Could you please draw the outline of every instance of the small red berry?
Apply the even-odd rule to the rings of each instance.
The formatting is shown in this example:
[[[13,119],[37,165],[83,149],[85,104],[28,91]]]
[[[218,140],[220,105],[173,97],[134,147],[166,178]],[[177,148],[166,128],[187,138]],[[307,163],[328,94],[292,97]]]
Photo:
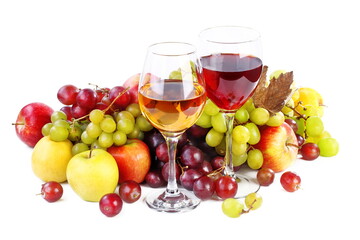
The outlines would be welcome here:
[[[286,191],[291,192],[297,191],[300,188],[301,180],[300,176],[293,172],[287,171],[288,172],[283,173],[280,179],[281,184]]]
[[[99,207],[102,213],[108,217],[113,217],[120,213],[121,209],[122,211],[123,202],[119,195],[115,193],[108,193],[110,194],[106,194],[100,199],[99,203]]]
[[[60,183],[54,181],[50,181],[43,184],[41,190],[41,194],[44,199],[49,202],[53,202],[57,201],[62,197],[63,193],[63,189]]]

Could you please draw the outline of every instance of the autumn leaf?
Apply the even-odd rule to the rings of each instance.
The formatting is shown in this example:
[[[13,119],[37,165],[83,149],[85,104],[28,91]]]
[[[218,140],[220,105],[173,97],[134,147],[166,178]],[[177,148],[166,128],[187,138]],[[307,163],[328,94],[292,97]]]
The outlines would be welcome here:
[[[259,82],[258,86],[253,96],[254,105],[257,107],[261,107],[267,109],[271,114],[275,114],[277,112],[281,111],[292,92],[291,85],[293,82],[293,71],[280,74],[278,78],[272,78],[268,86],[266,86],[266,81],[267,77],[266,75],[268,67],[264,66]]]

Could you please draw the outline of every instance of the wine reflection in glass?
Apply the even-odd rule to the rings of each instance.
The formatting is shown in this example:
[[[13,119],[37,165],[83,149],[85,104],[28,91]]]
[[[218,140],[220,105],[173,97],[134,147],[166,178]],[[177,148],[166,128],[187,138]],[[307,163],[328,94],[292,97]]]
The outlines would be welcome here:
[[[191,44],[179,42],[163,42],[151,45],[148,50],[139,84],[139,104],[142,112],[155,128],[161,132],[165,139],[167,144],[169,155],[169,176],[167,186],[165,191],[152,193],[145,197],[145,201],[149,207],[158,211],[167,212],[179,212],[191,210],[199,204],[200,200],[193,196],[188,192],[180,191],[177,185],[176,178],[175,163],[177,144],[180,137],[188,128],[194,124],[201,115],[206,99],[204,84],[201,65],[196,55],[195,47]]]
[[[262,59],[262,50],[260,36],[258,32],[250,28],[238,26],[220,26],[203,30],[199,36],[199,51],[200,59],[203,69],[203,74],[206,84],[206,89],[207,97],[213,101],[225,115],[227,129],[226,136],[226,141],[225,166],[224,173],[233,177],[239,182],[238,193],[236,197],[242,197],[252,192],[256,192],[259,188],[258,184],[246,178],[235,173],[232,158],[232,134],[234,118],[236,112],[252,95],[257,87],[263,66]]]

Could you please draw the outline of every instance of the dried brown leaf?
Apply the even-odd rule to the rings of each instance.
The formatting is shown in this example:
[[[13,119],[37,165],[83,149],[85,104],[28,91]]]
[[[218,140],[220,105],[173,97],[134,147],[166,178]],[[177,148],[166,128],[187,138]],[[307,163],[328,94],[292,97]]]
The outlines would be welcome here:
[[[264,81],[259,83],[258,87],[256,90],[253,97],[254,103],[256,107],[261,107],[266,109],[273,114],[280,111],[286,103],[286,101],[292,92],[291,85],[293,82],[293,72],[287,72],[282,74],[277,78],[270,79],[270,83],[268,87],[266,87],[266,77],[262,76],[265,80],[261,79],[259,81]],[[264,74],[266,75],[267,68]]]

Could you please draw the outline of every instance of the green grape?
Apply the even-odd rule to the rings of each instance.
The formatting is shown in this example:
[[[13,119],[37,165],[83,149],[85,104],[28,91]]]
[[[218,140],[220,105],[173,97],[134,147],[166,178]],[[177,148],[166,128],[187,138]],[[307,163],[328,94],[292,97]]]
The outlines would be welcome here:
[[[51,115],[51,122],[53,123],[58,120],[67,120],[67,116],[64,112],[60,111],[54,111]]]
[[[245,197],[245,204],[248,209],[255,210],[259,208],[262,205],[263,199],[259,194],[254,192],[249,194]]]
[[[270,74],[269,80],[270,79],[275,78],[276,79],[282,74],[287,72],[284,70],[277,70],[273,72]]]
[[[82,131],[79,125],[73,124],[71,124],[69,130],[69,134],[68,139],[73,142],[77,142],[80,141],[81,137]]]
[[[87,131],[83,131],[81,135],[81,141],[84,143],[89,145],[96,141],[96,138],[92,138],[88,135]]]
[[[135,124],[131,119],[127,118],[121,118],[117,123],[117,130],[124,132],[125,134],[129,134],[134,131],[135,125]]]
[[[226,150],[226,142],[225,137],[223,137],[220,143],[220,145],[219,143],[216,147],[215,145],[215,149],[216,153],[222,156],[225,156]]]
[[[270,115],[268,111],[264,108],[258,107],[260,108],[255,108],[254,110],[250,112],[250,120],[257,125],[264,125],[269,119]]]
[[[176,70],[172,71],[169,75],[169,79],[182,79],[182,72],[178,70]]]
[[[126,108],[126,111],[130,112],[133,116],[135,118],[141,115],[141,111],[140,107],[138,103],[133,103],[129,104]]]
[[[294,119],[296,122],[298,127],[298,131],[297,129],[296,134],[303,136],[304,136],[305,128],[305,122],[304,118],[291,118]]]
[[[125,144],[127,140],[127,136],[124,132],[120,131],[115,131],[113,134],[113,139],[114,145],[119,146],[123,145]]]
[[[132,121],[134,125],[135,123],[135,117],[129,112],[124,110],[124,111],[119,112],[115,117],[116,122],[117,122],[122,119],[128,119]]]
[[[215,147],[220,144],[225,134],[217,132],[213,127],[207,134],[205,138],[206,143],[211,147]]]
[[[211,117],[211,123],[213,127],[217,132],[224,133],[228,130],[227,129],[225,115],[221,113],[219,113]]]
[[[329,137],[327,138],[323,138],[319,140],[318,145],[318,146],[320,150],[320,156],[327,157],[331,157],[337,155],[339,151],[339,145],[338,141],[334,138]]]
[[[53,123],[54,126],[61,126],[68,129],[70,128],[70,124],[67,120],[59,119],[54,122]]]
[[[136,118],[136,121],[135,125],[139,127],[138,128],[142,131],[147,132],[153,129],[153,127],[149,121],[142,115],[141,115]]]
[[[324,126],[322,121],[320,117],[314,116],[313,116],[306,119],[306,134],[309,136],[314,137],[318,136],[322,134],[324,130]]]
[[[113,135],[112,133],[102,132],[98,138],[98,140],[97,140],[100,147],[105,148],[105,149],[111,147],[113,144]]]
[[[250,134],[250,139],[248,141],[249,144],[253,145],[257,144],[260,140],[261,137],[260,132],[258,128],[255,123],[250,123],[252,122],[248,123],[244,126],[249,130]]]
[[[235,141],[233,141],[232,144],[232,153],[236,155],[241,155],[245,153],[246,153],[248,147],[247,143],[242,143]]]
[[[294,101],[291,97],[290,99],[285,105],[282,109],[281,111],[285,114],[288,115],[288,116],[293,114],[293,110],[290,108],[294,108],[295,106]]]
[[[266,123],[266,125],[270,126],[275,127],[279,126],[283,124],[285,120],[285,116],[284,116],[283,112],[278,112],[274,114],[275,115],[270,116],[269,120]]]
[[[111,133],[115,131],[117,127],[117,125],[115,121],[112,117],[105,117],[100,123],[100,127],[103,131],[107,133]]]
[[[208,128],[212,127],[211,118],[211,116],[207,114],[204,111],[196,122],[195,124],[203,128]]]
[[[64,141],[68,138],[69,132],[68,128],[61,126],[57,126],[53,125],[55,126],[51,127],[49,135],[51,140],[57,142]]]
[[[96,124],[99,124],[103,119],[105,114],[102,110],[96,109],[95,109],[90,112],[89,117],[90,121]]]
[[[209,99],[208,98],[204,107],[204,112],[209,115],[212,116],[216,115],[218,114],[220,109]]]
[[[96,138],[100,136],[100,135],[103,131],[100,126],[100,124],[97,124],[93,122],[91,122],[87,125],[86,129],[88,136],[92,138]]]
[[[44,136],[48,136],[50,134],[50,130],[53,126],[53,123],[45,123],[47,124],[43,125],[42,130],[42,135]]]
[[[235,166],[236,167],[241,165],[245,163],[247,159],[247,154],[246,152],[240,155],[233,154],[232,156],[232,160],[233,166]]]
[[[77,143],[73,145],[72,150],[72,154],[73,156],[79,153],[89,150],[89,148],[87,144],[83,143]]]
[[[133,129],[129,134],[128,132],[127,137],[131,139],[132,138],[136,138],[140,139],[142,134],[142,132],[139,128],[139,127],[134,125]]]
[[[248,165],[250,168],[255,170],[261,168],[263,164],[263,155],[261,151],[257,149],[253,149],[249,151],[248,152],[248,156],[247,161]]]
[[[232,132],[232,139],[237,142],[242,143],[247,143],[249,141],[250,137],[250,132],[245,126],[239,125],[235,127]]]
[[[254,106],[253,99],[251,98],[249,98],[242,107],[244,107],[249,113],[253,111],[255,108],[255,104]]]
[[[101,149],[105,150],[107,149],[101,146],[100,145],[98,140],[95,140],[91,145],[91,149]]]
[[[249,113],[246,109],[245,107],[242,107],[236,111],[235,115],[235,119],[238,123],[242,124],[247,122],[249,119]]]
[[[244,207],[244,206],[241,202],[236,199],[232,198],[226,198],[222,203],[222,210],[225,215],[232,218],[236,218],[240,216],[242,214]]]

